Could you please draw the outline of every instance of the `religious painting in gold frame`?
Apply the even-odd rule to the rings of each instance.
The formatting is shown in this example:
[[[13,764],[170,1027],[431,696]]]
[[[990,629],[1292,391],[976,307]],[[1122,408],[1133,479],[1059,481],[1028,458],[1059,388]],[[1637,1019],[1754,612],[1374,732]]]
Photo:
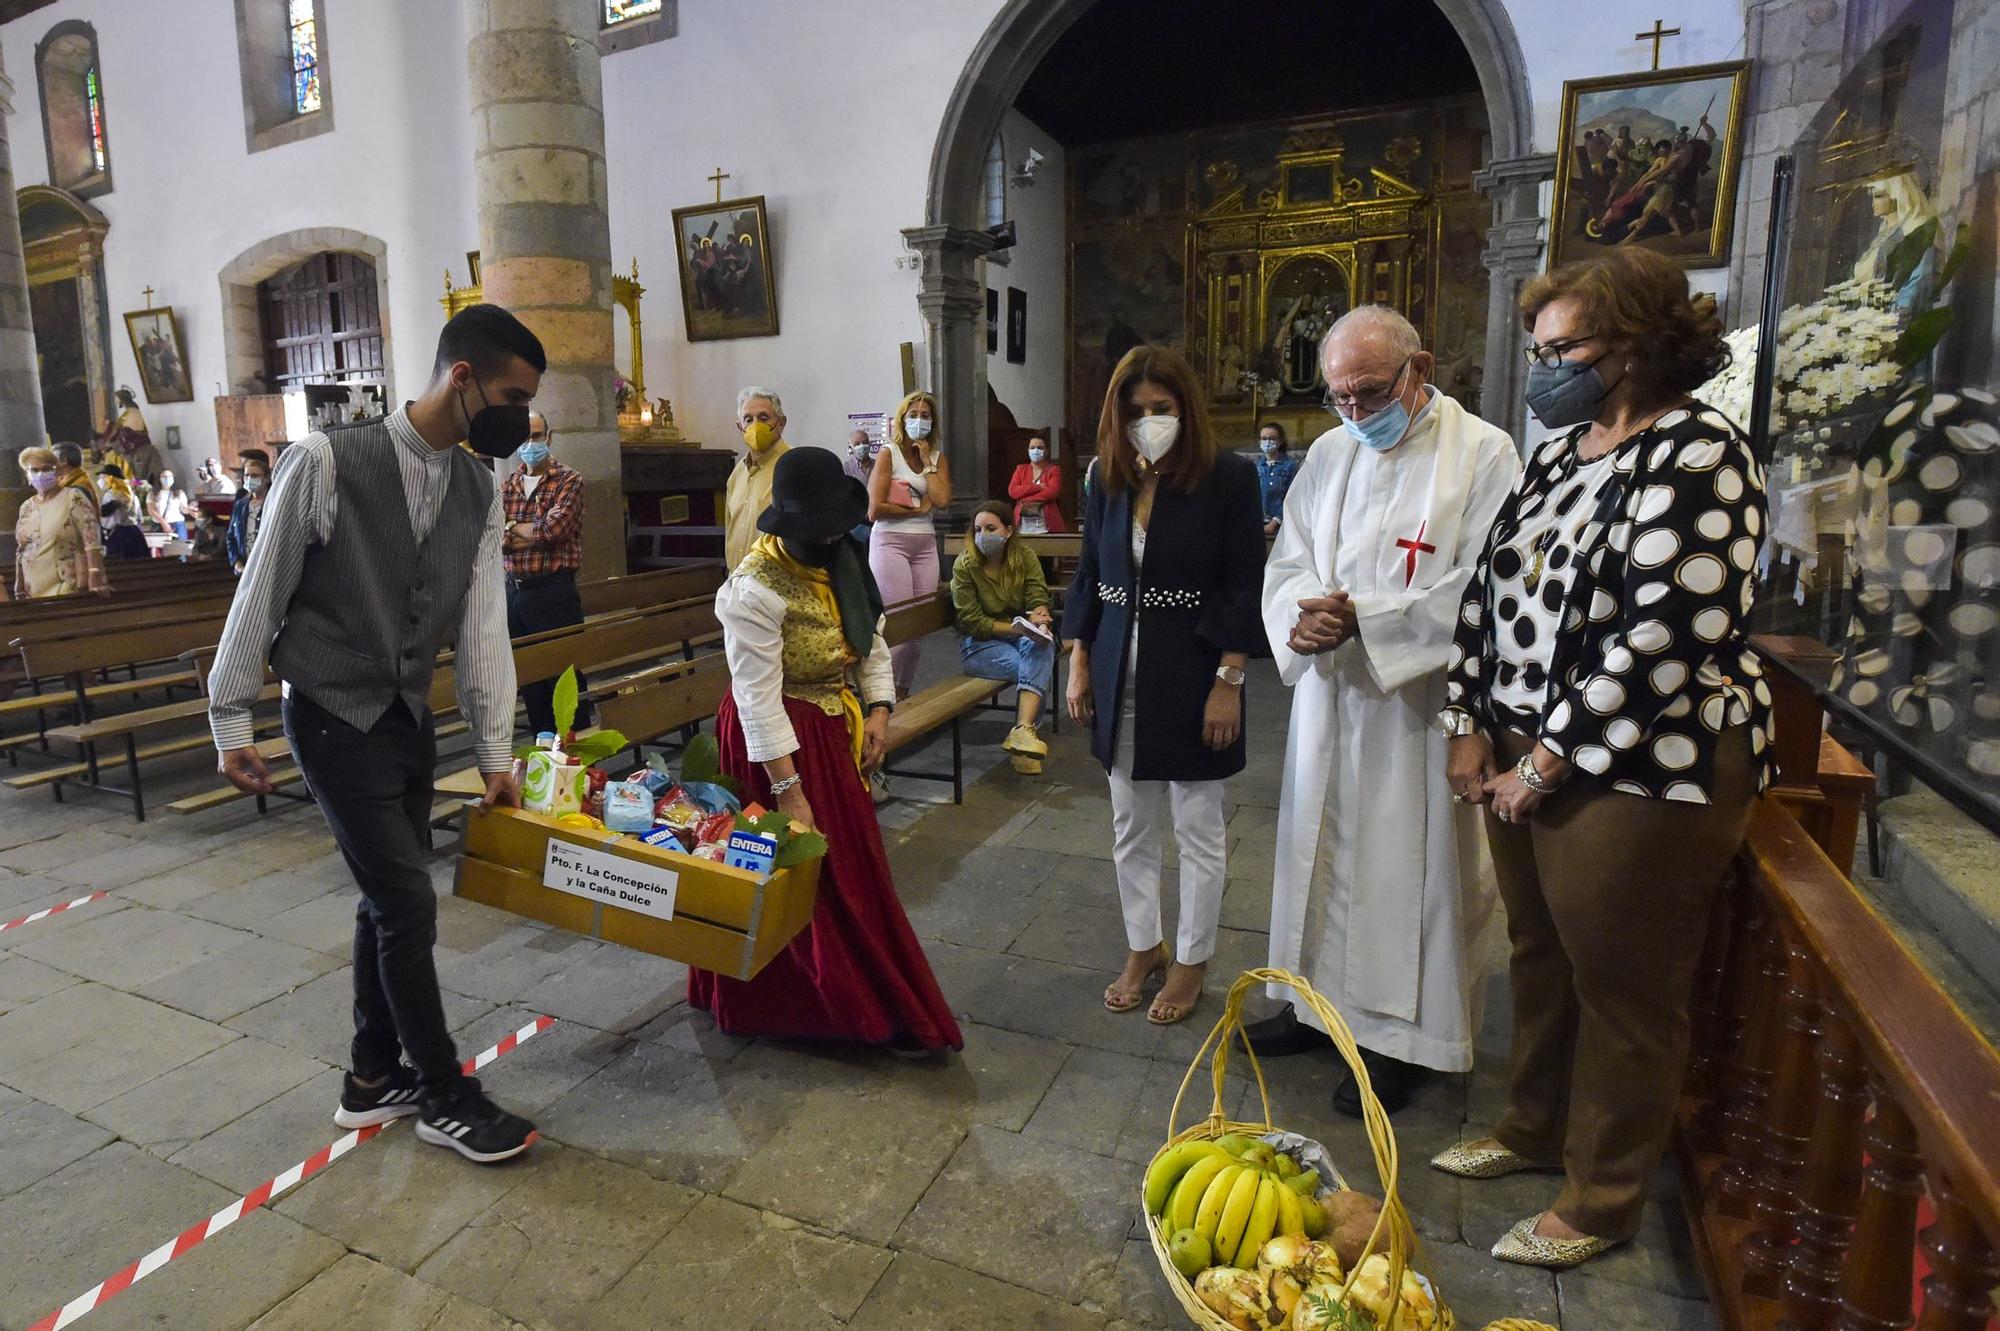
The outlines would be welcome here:
[[[672,218],[686,329],[689,341],[707,341],[778,335],[779,323],[764,196],[753,197],[675,209]]]
[[[1734,61],[1564,82],[1550,243],[1552,267],[1614,246],[1639,244],[1690,268],[1717,267],[1728,262],[1733,232],[1735,183],[1739,170],[1749,61]]]
[[[193,394],[182,340],[172,306],[125,313],[124,317],[143,389],[148,402],[155,404],[193,401]]]

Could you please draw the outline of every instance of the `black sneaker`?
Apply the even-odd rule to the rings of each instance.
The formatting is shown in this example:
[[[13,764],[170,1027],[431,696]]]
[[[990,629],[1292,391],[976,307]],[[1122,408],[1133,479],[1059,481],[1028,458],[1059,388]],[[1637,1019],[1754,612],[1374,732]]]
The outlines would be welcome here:
[[[342,1094],[333,1119],[337,1125],[349,1130],[382,1124],[418,1112],[419,1086],[418,1073],[406,1064],[398,1063],[385,1082],[371,1087],[361,1085],[351,1072],[344,1074]]]
[[[450,1148],[478,1163],[498,1163],[524,1153],[538,1138],[538,1133],[529,1121],[502,1110],[483,1094],[478,1080],[464,1076],[443,1094],[424,1099],[415,1132],[422,1141]]]

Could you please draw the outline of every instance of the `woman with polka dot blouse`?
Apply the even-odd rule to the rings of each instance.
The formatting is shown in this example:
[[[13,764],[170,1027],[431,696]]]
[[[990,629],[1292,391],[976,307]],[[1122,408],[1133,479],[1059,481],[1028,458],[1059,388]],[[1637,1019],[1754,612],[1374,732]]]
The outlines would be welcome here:
[[[1550,1210],[1521,1221],[1495,1245],[1494,1256],[1540,1266],[1569,1267],[1631,1237],[1666,1142],[1687,1053],[1689,990],[1715,892],[1770,774],[1770,692],[1744,634],[1765,518],[1763,473],[1737,425],[1689,395],[1728,360],[1713,299],[1691,295],[1681,269],[1651,252],[1631,247],[1533,279],[1522,292],[1523,324],[1531,333],[1528,405],[1554,434],[1532,454],[1516,492],[1500,512],[1461,608],[1442,725],[1453,737],[1447,774],[1455,798],[1482,805],[1512,943],[1510,976],[1516,1024],[1509,1108],[1491,1137],[1451,1149],[1432,1162],[1445,1171],[1479,1179],[1534,1167],[1561,1167],[1566,1184]]]

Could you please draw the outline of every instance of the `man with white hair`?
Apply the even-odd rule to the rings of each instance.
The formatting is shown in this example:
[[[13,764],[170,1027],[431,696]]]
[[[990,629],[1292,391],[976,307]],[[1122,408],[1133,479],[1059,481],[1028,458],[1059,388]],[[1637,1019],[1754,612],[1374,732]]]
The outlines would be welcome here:
[[[1463,1071],[1471,1067],[1485,964],[1484,935],[1495,897],[1492,869],[1473,809],[1455,805],[1445,779],[1447,740],[1436,728],[1461,595],[1520,465],[1511,439],[1429,384],[1436,363],[1406,318],[1383,306],[1363,306],[1338,319],[1321,341],[1320,364],[1337,424],[1314,442],[1289,490],[1262,592],[1264,620],[1282,680],[1294,687],[1277,834],[1269,964],[1303,974],[1348,1020],[1384,1108],[1400,1108],[1427,1070]],[[1301,1007],[1251,1026],[1252,1045],[1261,1053],[1289,1054],[1328,1043],[1315,1018]],[[1360,1093],[1351,1074],[1334,1092],[1335,1109],[1359,1117]]]
[[[749,386],[738,393],[737,419],[747,450],[730,475],[725,494],[725,555],[728,566],[734,570],[758,538],[757,520],[770,503],[775,462],[791,447],[784,438],[786,419],[779,394],[765,387]]]

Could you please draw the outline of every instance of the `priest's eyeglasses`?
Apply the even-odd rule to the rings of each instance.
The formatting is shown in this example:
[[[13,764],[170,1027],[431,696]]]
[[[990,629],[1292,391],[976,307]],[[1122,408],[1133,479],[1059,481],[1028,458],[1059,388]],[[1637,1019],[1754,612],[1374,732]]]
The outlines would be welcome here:
[[[1336,394],[1330,388],[1321,403],[1325,409],[1338,415],[1357,414],[1363,418],[1385,409],[1400,397],[1400,387],[1404,374],[1415,357],[1411,356],[1402,363],[1393,379],[1385,386],[1369,386],[1351,394]]]
[[[1553,340],[1547,343],[1531,343],[1524,351],[1525,358],[1530,364],[1552,369],[1558,366],[1567,352],[1590,341],[1598,340],[1599,335],[1586,335],[1578,338]]]

